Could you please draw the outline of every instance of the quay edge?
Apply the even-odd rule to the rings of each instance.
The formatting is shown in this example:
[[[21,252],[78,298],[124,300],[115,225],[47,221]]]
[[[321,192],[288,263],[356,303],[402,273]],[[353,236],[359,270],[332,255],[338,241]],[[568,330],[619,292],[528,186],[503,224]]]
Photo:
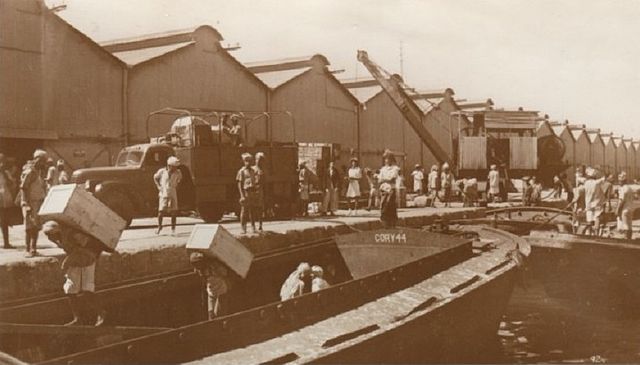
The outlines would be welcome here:
[[[146,236],[128,240],[125,233],[125,238],[118,248],[118,255],[103,254],[96,269],[96,282],[98,289],[107,285],[137,278],[191,269],[184,250],[188,236],[169,237],[165,236],[156,236],[152,229],[145,229]],[[317,239],[327,238],[336,235],[361,230],[374,230],[382,227],[377,215],[358,217],[340,217],[332,219],[316,219],[272,222],[266,226],[267,232],[259,236],[239,236],[239,226],[236,222],[224,225],[255,253],[267,251]],[[63,275],[59,262],[63,255],[60,251],[52,255],[33,258],[0,256],[0,280],[3,284],[0,288],[0,308],[31,298],[42,298],[61,296]],[[485,208],[413,208],[399,210],[398,226],[417,227],[431,224],[437,219],[442,218],[447,220],[466,219],[484,217]]]

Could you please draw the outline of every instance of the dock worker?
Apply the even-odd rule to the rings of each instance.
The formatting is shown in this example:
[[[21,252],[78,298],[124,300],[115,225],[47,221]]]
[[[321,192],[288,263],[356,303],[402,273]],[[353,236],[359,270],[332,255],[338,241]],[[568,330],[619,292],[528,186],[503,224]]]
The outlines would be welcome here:
[[[18,208],[15,205],[15,195],[17,188],[17,182],[7,168],[5,156],[0,153],[0,227],[2,231],[3,241],[3,249],[9,249],[13,248],[9,241],[9,226],[13,224],[12,216],[16,213],[14,208]]]
[[[241,208],[240,218],[242,231],[243,235],[247,233],[247,224],[249,220],[251,223],[253,233],[257,233],[255,223],[257,203],[259,196],[256,184],[256,173],[252,166],[253,162],[253,156],[249,153],[244,153],[240,156],[242,157],[243,165],[239,170],[236,176],[236,180],[239,193],[239,201]]]
[[[311,292],[316,292],[323,289],[327,288],[331,285],[324,279],[324,272],[321,266],[315,265],[311,267],[312,284],[311,288]]]
[[[420,164],[415,164],[414,169],[411,174],[413,178],[413,189],[414,193],[418,195],[422,195],[423,193],[424,176],[424,172]]]
[[[497,164],[491,164],[487,179],[488,183],[488,192],[487,197],[489,202],[493,202],[495,198],[499,196],[500,190],[500,175],[497,169]]]
[[[602,184],[602,188],[604,193],[605,200],[604,211],[608,212],[612,211],[611,200],[614,194],[614,188],[613,186],[615,182],[615,178],[614,174],[608,174]]]
[[[621,172],[618,177],[618,180],[620,185],[618,192],[618,202],[616,211],[617,221],[617,229],[625,234],[626,239],[632,239],[632,222],[634,195],[633,191],[628,182],[626,172]]]
[[[300,296],[311,291],[311,283],[312,279],[311,274],[311,266],[305,262],[301,262],[298,266],[287,278],[283,284],[280,291],[280,296],[282,301]]]
[[[92,236],[64,224],[53,221],[48,221],[43,226],[43,231],[49,240],[65,251],[66,255],[62,262],[61,267],[65,274],[65,281],[62,288],[68,299],[73,318],[73,320],[65,325],[75,325],[84,324],[81,315],[88,308],[96,315],[94,325],[99,326],[104,323],[106,312],[101,305],[99,300],[95,295],[95,270],[97,261],[105,246]]]
[[[193,251],[190,255],[190,262],[196,272],[205,282],[205,287],[207,298],[207,308],[209,320],[229,314],[229,310],[227,300],[227,294],[232,284],[232,275],[229,269],[224,264],[219,261],[205,257],[203,253]]]
[[[171,228],[172,234],[175,234],[178,206],[178,196],[177,189],[182,179],[182,174],[179,169],[180,161],[176,156],[170,156],[167,160],[167,166],[159,169],[154,175],[154,181],[159,193],[158,220],[157,234],[159,234],[163,227],[163,219],[165,214],[169,214],[171,217]]]
[[[43,176],[46,171],[47,152],[39,149],[33,153],[33,160],[29,161],[24,165],[21,177],[20,188],[20,198],[24,221],[26,237],[25,235],[27,257],[33,257],[37,255],[37,242],[41,224],[37,214],[43,202],[46,195],[46,185]]]
[[[567,195],[566,199],[567,203],[571,203],[572,202],[574,197],[573,186],[568,178],[567,174],[563,172],[563,173],[560,174],[560,180],[562,184],[562,188],[565,192],[566,190]]]
[[[300,206],[300,213],[303,217],[308,215],[308,206],[310,198],[310,193],[312,177],[312,173],[307,167],[307,163],[304,161],[299,164],[298,175],[298,187]]]
[[[362,178],[362,170],[359,165],[358,159],[356,157],[352,157],[350,161],[351,166],[348,171],[348,186],[346,196],[348,200],[349,206],[348,211],[348,215],[357,215],[358,204],[358,200],[361,196],[360,189],[360,181]]]
[[[478,200],[478,183],[476,178],[469,179],[462,179],[462,187],[461,191],[463,192],[463,207],[473,207]]]
[[[384,164],[380,169],[379,177],[381,204],[381,213],[380,218],[385,228],[391,228],[395,227],[398,218],[397,211],[396,184],[399,177],[399,168],[396,164],[395,156],[388,150],[386,150],[383,155]]]
[[[445,208],[450,206],[452,190],[454,183],[454,177],[447,162],[442,164],[441,183],[441,188],[443,192],[443,199]]]
[[[253,168],[255,172],[255,186],[257,194],[255,205],[256,209],[255,208],[256,217],[258,221],[258,230],[263,232],[263,220],[265,216],[266,212],[266,182],[265,159],[265,154],[262,152],[257,152],[254,157],[255,161]]]
[[[586,181],[586,167],[585,165],[581,165],[576,167],[575,178],[575,186],[577,186]]]
[[[65,160],[59,159],[54,166],[48,167],[47,175],[45,180],[48,186],[48,189],[51,189],[51,187],[62,184],[67,184],[69,181],[69,176],[65,169]]]
[[[532,176],[529,182],[529,183],[531,187],[529,199],[529,204],[532,206],[538,206],[541,204],[542,196],[542,186],[540,182],[538,181],[536,176]]]
[[[237,147],[242,146],[242,134],[241,136],[242,128],[239,122],[239,116],[236,114],[234,114],[229,117],[228,115],[223,115],[223,120],[222,122],[223,126],[223,130],[228,137],[231,141],[233,145]],[[231,125],[227,125],[226,121],[230,119]]]
[[[435,200],[437,199],[439,190],[440,182],[439,176],[438,165],[433,164],[428,175],[428,187],[427,185],[430,201],[429,207],[435,207]]]
[[[341,182],[341,176],[339,170],[335,166],[334,161],[330,161],[328,168],[325,174],[325,178],[324,185],[325,189],[323,203],[322,208],[323,214],[332,216],[335,215],[338,209],[339,197],[340,186]]]
[[[379,193],[379,182],[378,178],[379,174],[379,170],[374,171],[369,168],[365,168],[365,174],[369,187],[369,191],[368,204],[366,210],[369,211],[373,209],[378,207]]]
[[[585,170],[586,180],[584,184],[585,193],[586,221],[590,226],[592,235],[601,235],[601,216],[604,210],[605,204],[605,197],[603,187],[604,177],[597,178],[597,171],[590,167]]]

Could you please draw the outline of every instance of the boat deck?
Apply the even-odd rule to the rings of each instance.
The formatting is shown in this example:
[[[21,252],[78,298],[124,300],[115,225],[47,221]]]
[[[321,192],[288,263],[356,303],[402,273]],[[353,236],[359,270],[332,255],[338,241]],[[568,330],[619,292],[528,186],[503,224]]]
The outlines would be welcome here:
[[[223,364],[301,363],[333,361],[327,357],[343,349],[375,337],[411,322],[417,318],[437,309],[484,285],[504,273],[514,268],[516,261],[508,254],[519,246],[527,252],[526,243],[514,236],[488,228],[477,229],[482,238],[473,245],[477,256],[414,285],[330,318],[277,338],[236,350],[214,355],[191,363],[198,364],[225,363]]]

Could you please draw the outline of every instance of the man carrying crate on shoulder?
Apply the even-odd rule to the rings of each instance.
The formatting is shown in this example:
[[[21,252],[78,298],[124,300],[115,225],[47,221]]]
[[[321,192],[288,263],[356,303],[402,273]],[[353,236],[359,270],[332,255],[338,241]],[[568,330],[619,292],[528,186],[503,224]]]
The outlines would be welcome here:
[[[93,311],[96,315],[95,326],[101,326],[104,322],[106,313],[95,294],[95,273],[96,263],[105,246],[95,238],[89,235],[64,224],[52,220],[45,223],[42,231],[47,235],[48,239],[64,250],[67,255],[63,261],[61,267],[65,272],[65,281],[63,289],[68,298],[73,320],[65,325],[75,325],[82,324],[82,314],[88,309]]]

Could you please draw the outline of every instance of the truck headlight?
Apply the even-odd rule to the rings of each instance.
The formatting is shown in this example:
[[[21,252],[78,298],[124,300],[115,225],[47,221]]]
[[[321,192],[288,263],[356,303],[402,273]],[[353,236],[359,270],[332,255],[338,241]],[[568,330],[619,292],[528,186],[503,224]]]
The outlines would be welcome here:
[[[91,182],[90,180],[86,180],[84,184],[84,187],[86,191],[91,191]]]

